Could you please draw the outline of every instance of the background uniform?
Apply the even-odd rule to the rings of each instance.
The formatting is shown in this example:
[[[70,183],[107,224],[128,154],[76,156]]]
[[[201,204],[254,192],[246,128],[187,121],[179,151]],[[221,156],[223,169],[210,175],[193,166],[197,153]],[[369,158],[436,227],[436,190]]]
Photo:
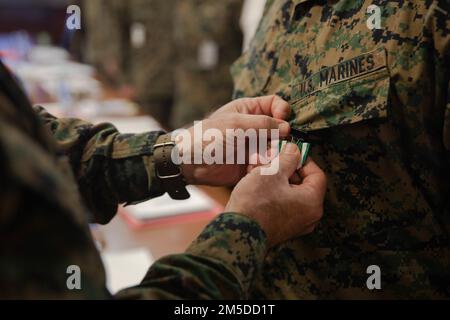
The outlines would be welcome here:
[[[260,298],[450,298],[450,116],[449,88],[450,68],[450,10],[448,1],[288,0],[268,0],[264,16],[250,49],[234,66],[235,97],[278,94],[290,102],[293,112],[290,123],[295,128],[308,132],[312,143],[312,157],[328,175],[328,187],[323,218],[314,234],[280,245],[268,254],[264,268],[253,282],[252,297]],[[369,276],[365,270],[372,265],[380,266],[382,290],[370,291],[365,284]],[[368,29],[367,21],[371,15],[366,13],[370,4],[378,5],[381,10],[381,29]]]
[[[84,2],[84,8],[87,31],[87,57],[89,62],[97,66],[104,81],[117,86],[131,83],[135,90],[135,100],[145,111],[167,126],[173,101],[174,90],[174,66],[175,51],[173,37],[174,12],[176,0],[90,0]]]
[[[176,62],[176,89],[175,102],[170,124],[174,129],[204,118],[207,114],[217,109],[231,100],[233,89],[233,83],[230,73],[230,66],[240,56],[242,47],[242,34],[239,24],[243,2],[243,0],[183,0],[178,2],[175,18],[175,38],[177,55]]]
[[[124,84],[129,80],[125,68],[126,61],[129,43],[125,22],[127,11],[123,1],[119,0],[85,0],[83,3],[82,13],[84,14],[82,19],[85,29],[86,44],[85,57],[88,62],[93,64],[97,69],[103,81],[112,86],[118,86]]]
[[[163,132],[150,132],[137,135],[121,134],[110,124],[93,125],[79,119],[57,119],[38,106],[33,109],[4,66],[0,63],[0,199],[2,205],[0,213],[0,299],[56,299],[71,298],[102,299],[111,297],[105,286],[105,274],[103,266],[89,231],[88,222],[108,223],[115,214],[119,203],[134,202],[161,195],[163,191],[154,173],[152,149],[155,142]],[[141,298],[232,299],[245,298],[251,280],[256,270],[260,268],[266,251],[266,236],[258,224],[241,215],[228,213],[217,217],[188,249],[186,254],[169,256],[154,263],[140,285],[121,292],[116,298],[137,299]],[[75,264],[81,268],[81,290],[69,290],[66,283],[68,276],[67,267]]]

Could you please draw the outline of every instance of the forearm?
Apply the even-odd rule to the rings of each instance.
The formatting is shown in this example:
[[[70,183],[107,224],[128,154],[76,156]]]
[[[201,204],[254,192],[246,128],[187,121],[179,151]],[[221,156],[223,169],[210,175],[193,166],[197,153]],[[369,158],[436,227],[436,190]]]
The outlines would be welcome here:
[[[50,130],[56,142],[57,153],[68,157],[74,175],[78,184],[79,190],[83,197],[85,202],[94,215],[96,222],[105,223],[111,219],[117,210],[118,204],[137,202],[161,195],[163,191],[155,177],[153,161],[153,145],[162,132],[152,132],[135,135],[121,135],[114,126],[107,123],[96,125],[77,119],[59,119],[47,113],[43,108],[35,107],[36,111],[46,127]]]
[[[173,255],[163,258],[154,263],[139,286],[125,290],[118,294],[117,298],[124,299],[245,299],[251,281],[255,273],[262,265],[266,250],[266,236],[257,223],[241,215],[227,213],[218,217],[206,227],[202,233],[187,250],[185,254]]]

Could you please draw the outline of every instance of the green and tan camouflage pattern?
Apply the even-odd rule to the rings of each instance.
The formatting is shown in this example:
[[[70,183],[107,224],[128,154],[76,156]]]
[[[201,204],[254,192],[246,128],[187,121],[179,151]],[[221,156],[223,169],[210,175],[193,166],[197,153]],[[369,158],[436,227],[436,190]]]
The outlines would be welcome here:
[[[293,112],[290,122],[294,128],[307,131],[315,141],[311,146],[310,156],[325,170],[328,177],[328,187],[322,220],[313,234],[282,244],[269,252],[264,267],[254,280],[250,297],[257,298],[320,299],[375,298],[450,298],[450,201],[450,106],[449,93],[450,63],[450,10],[448,1],[418,0],[392,1],[370,0],[268,0],[263,18],[250,48],[234,65],[235,97],[279,94],[291,104]],[[381,290],[369,290],[365,284],[369,276],[366,271],[371,264],[381,268]],[[370,30],[365,24],[370,16],[366,9],[373,4],[381,8],[381,29]]]
[[[25,96],[0,62],[0,295],[0,299],[106,299],[110,298],[131,299],[208,299],[238,299],[247,297],[250,281],[262,266],[266,250],[266,236],[257,223],[241,215],[230,213],[222,214],[210,224],[184,254],[168,256],[154,263],[139,286],[124,291],[114,298],[106,289],[104,269],[88,227],[88,222],[106,223],[113,218],[120,203],[141,201],[164,193],[154,174],[152,147],[162,132],[153,132],[136,135],[122,135],[110,124],[94,125],[78,119],[57,119],[40,107],[32,108]],[[67,268],[73,264],[81,268],[81,290],[69,290],[67,286]]]
[[[239,24],[243,4],[243,0],[180,0],[177,4],[177,8],[174,15],[175,27],[175,39],[177,55],[174,63],[175,67],[175,80],[176,84],[175,101],[171,117],[171,124],[172,128],[178,128],[197,120],[202,120],[205,116],[231,100],[233,91],[233,81],[229,70],[231,65],[241,54],[243,37]],[[218,48],[217,64],[208,68],[203,68],[198,59],[200,47],[206,42],[213,42]]]
[[[257,223],[240,214],[232,213],[224,213],[214,220],[205,228],[201,234],[189,247],[184,255],[174,255],[163,258],[152,266],[140,286],[119,292],[118,298],[135,299],[244,299],[248,298],[250,284],[256,273],[261,270],[266,252],[266,236]]]
[[[82,5],[82,9],[83,17],[82,21],[85,34],[85,44],[84,57],[86,61],[92,64],[96,67],[102,81],[107,84],[113,86],[117,86],[129,81],[128,75],[124,72],[126,53],[125,49],[129,42],[126,28],[120,18],[121,14],[124,15],[125,10],[123,6],[123,1],[119,0],[83,0]]]
[[[99,70],[103,80],[107,83],[115,85],[129,84],[133,85],[136,91],[136,101],[145,111],[153,116],[164,125],[167,125],[174,97],[175,86],[174,79],[175,66],[173,62],[175,58],[174,29],[174,13],[177,0],[85,0],[83,10],[85,14],[86,36],[86,48],[88,61],[94,64]],[[134,24],[142,26],[145,31],[145,42],[140,46],[133,45],[131,34]]]

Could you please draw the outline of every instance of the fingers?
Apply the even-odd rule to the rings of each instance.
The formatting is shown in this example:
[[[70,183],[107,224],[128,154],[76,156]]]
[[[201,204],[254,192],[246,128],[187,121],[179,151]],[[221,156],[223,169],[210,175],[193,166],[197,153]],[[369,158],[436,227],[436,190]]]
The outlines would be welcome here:
[[[288,179],[292,177],[292,176],[296,171],[301,158],[300,151],[296,145],[292,143],[287,143],[282,149],[278,158],[279,160],[279,173],[284,176]]]
[[[290,124],[287,122],[283,120],[272,118],[278,123],[279,127],[279,137],[283,138],[287,137],[290,133],[291,129],[290,128]]]
[[[283,148],[279,154],[277,151],[277,155],[273,157],[271,154],[272,149],[267,150],[266,154],[260,154],[260,153],[253,155],[252,164],[247,166],[247,173],[251,173],[254,169],[258,169],[257,173],[261,173],[261,168],[276,168],[271,175],[279,174],[287,177],[289,182],[295,184],[301,184],[301,178],[297,170],[299,162],[301,157],[299,149],[296,145],[291,143],[287,143]],[[279,162],[277,166],[273,166],[275,161]]]
[[[239,114],[235,115],[233,120],[234,122],[234,128],[239,128],[244,130],[253,129],[259,130],[260,129],[265,129],[269,130],[268,133],[268,137],[270,137],[270,129],[279,129],[279,133],[281,137],[283,137],[289,134],[290,128],[289,124],[285,121],[273,118],[269,116],[262,115]]]
[[[307,235],[313,233],[315,229],[316,229],[319,224],[319,222],[315,222],[313,223],[307,227],[301,235]]]
[[[290,184],[299,185],[302,183],[302,179],[298,171],[296,171],[290,178],[289,180]]]
[[[275,95],[271,95],[269,96],[265,96],[253,98],[243,98],[232,101],[219,109],[211,115],[211,119],[219,115],[227,113],[235,113],[257,115],[264,115],[276,118],[276,119],[285,120],[290,116],[291,110],[288,103],[280,97]]]
[[[290,108],[287,102],[278,96],[274,95],[270,95],[272,96],[267,96],[259,97],[251,99],[251,105],[253,108],[252,113],[258,112],[260,114],[271,116],[277,119],[282,119],[284,120],[288,118],[290,114]]]
[[[235,100],[228,104],[223,108],[219,109],[219,112],[221,109],[226,112],[235,112],[243,114],[264,115],[270,116],[279,119],[287,119],[289,116],[291,111],[288,103],[278,96],[274,95],[266,96],[252,98],[243,98]]]
[[[310,159],[308,159],[307,163],[303,166],[299,172],[301,177],[303,180],[303,184],[307,184],[311,185],[315,189],[322,194],[325,194],[327,182],[325,174],[315,162]]]
[[[263,129],[280,129],[280,137],[286,137],[290,131],[290,125],[283,119],[288,119],[290,112],[290,108],[287,102],[275,95],[267,96],[252,98],[244,98],[235,100],[222,107],[209,117],[211,119],[220,120],[225,115],[231,115],[235,116],[239,123],[237,126],[235,123],[235,128],[250,129],[248,128]]]
[[[289,117],[291,113],[291,109],[288,103],[277,95],[273,102],[271,110],[272,110],[272,116],[277,119],[287,120]]]

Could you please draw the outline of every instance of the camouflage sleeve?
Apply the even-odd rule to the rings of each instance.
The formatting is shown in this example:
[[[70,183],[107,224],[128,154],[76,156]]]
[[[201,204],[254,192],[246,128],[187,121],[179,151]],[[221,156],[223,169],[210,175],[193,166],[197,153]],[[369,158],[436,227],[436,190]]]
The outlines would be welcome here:
[[[114,126],[106,123],[95,125],[78,119],[66,118],[59,119],[46,112],[42,107],[33,107],[44,124],[51,132],[57,144],[56,149],[59,154],[67,156],[85,202],[90,210],[94,215],[95,222],[106,223],[116,214],[118,204],[138,202],[163,194],[163,190],[155,176],[154,167],[152,159],[152,148],[156,140],[164,132],[152,132],[134,135],[126,134],[120,134]]]
[[[244,216],[233,213],[224,213],[210,223],[196,240],[190,245],[185,254],[167,256],[154,263],[140,285],[120,292],[116,298],[123,299],[246,299],[250,283],[256,271],[260,269],[266,253],[266,235],[257,223]]]

